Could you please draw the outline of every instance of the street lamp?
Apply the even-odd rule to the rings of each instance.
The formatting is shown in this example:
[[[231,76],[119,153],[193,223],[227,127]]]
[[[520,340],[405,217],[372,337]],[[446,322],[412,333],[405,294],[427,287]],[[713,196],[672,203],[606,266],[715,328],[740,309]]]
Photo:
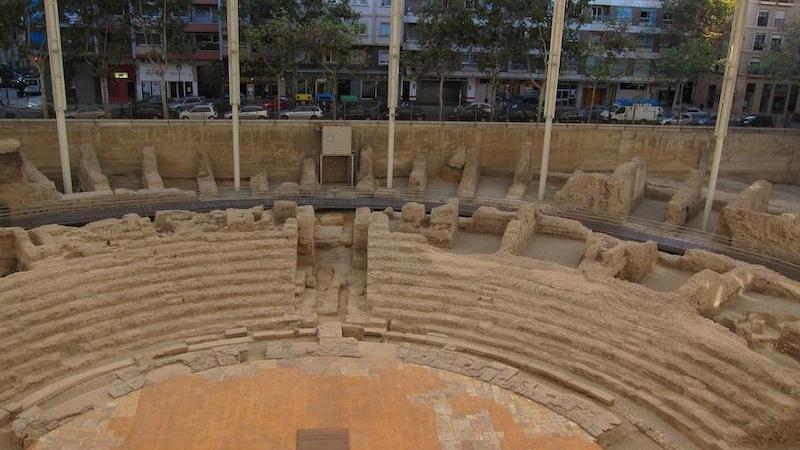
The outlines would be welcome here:
[[[180,93],[182,89],[181,76],[181,72],[182,66],[181,64],[177,64],[176,67],[178,75],[178,92]]]

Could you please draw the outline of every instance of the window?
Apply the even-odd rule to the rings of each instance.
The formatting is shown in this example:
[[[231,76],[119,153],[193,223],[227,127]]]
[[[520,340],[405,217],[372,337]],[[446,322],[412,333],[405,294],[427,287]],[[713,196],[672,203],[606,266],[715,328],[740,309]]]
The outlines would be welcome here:
[[[779,51],[781,46],[782,40],[782,36],[780,35],[772,35],[771,39],[770,48],[771,50],[775,51]]]
[[[637,48],[644,49],[652,51],[654,43],[654,37],[651,35],[645,34],[639,36],[637,40]]]
[[[764,27],[768,26],[769,22],[769,11],[761,10],[758,12],[757,21],[757,26],[762,27]]]
[[[622,22],[631,22],[633,13],[633,8],[629,7],[616,7],[616,17],[617,21]]]
[[[381,37],[389,37],[391,28],[390,27],[390,23],[386,22],[381,22],[379,26],[379,31],[378,36]]]
[[[771,113],[776,114],[782,114],[786,106],[786,102],[789,91],[789,86],[785,84],[779,84],[775,86],[774,93],[772,103]]]
[[[336,57],[334,53],[332,52],[327,52],[324,56],[324,62],[327,63],[336,63]]]
[[[603,21],[605,18],[605,10],[603,6],[592,6],[591,9],[591,16],[593,21]]]
[[[755,94],[756,86],[754,83],[748,83],[746,88],[745,97],[745,101],[744,112],[748,112],[753,110],[753,99]]]
[[[135,35],[135,40],[137,45],[144,45],[157,46],[161,44],[161,37],[160,33],[148,33],[136,32]]]
[[[466,68],[474,68],[476,65],[476,59],[474,54],[463,54],[462,57],[462,65]]]
[[[758,73],[761,61],[761,57],[751,57],[748,69],[749,72],[754,74]]]
[[[769,105],[770,99],[772,92],[772,84],[767,83],[762,86],[762,93],[759,108],[759,112],[766,113],[768,112]]]
[[[392,0],[381,0],[381,6],[384,7],[390,7],[392,2]]]
[[[353,6],[365,7],[368,6],[368,1],[366,0],[350,0],[350,5]]]
[[[672,13],[670,12],[664,12],[662,16],[662,22],[665,24],[671,24],[672,22]]]
[[[657,11],[654,9],[642,9],[640,12],[640,25],[645,26],[655,26],[656,24]]]
[[[766,33],[756,33],[754,36],[753,50],[756,51],[760,51],[764,50],[764,46],[766,37]]]
[[[388,50],[379,50],[378,53],[378,64],[381,65],[389,65],[390,59],[390,55]]]
[[[786,12],[784,11],[776,11],[774,17],[774,26],[780,30],[784,29],[786,17]]]
[[[214,13],[213,9],[217,9],[214,7],[209,7],[195,6],[193,9],[192,22],[201,23],[212,23],[214,20]]]

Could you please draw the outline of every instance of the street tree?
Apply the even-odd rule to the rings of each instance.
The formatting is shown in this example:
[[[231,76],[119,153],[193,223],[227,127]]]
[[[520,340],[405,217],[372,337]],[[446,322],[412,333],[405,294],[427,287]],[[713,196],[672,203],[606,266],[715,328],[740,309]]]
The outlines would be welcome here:
[[[590,112],[587,116],[587,122],[591,120],[592,110],[596,103],[598,84],[607,82],[624,74],[626,65],[626,55],[635,48],[636,42],[627,31],[628,27],[626,23],[609,23],[604,32],[588,36],[585,40],[583,48],[583,54],[585,63],[584,74],[592,83],[592,90],[590,102]]]
[[[480,0],[474,2],[475,22],[475,29],[473,42],[476,54],[475,58],[476,66],[479,71],[487,74],[490,81],[487,101],[492,105],[496,96],[497,80],[500,73],[508,70],[509,64],[520,49],[519,47],[522,43],[519,38],[524,32],[526,15],[523,11],[524,1],[512,0]]]
[[[334,0],[334,1],[320,5],[318,10],[303,27],[304,52],[313,61],[320,65],[326,72],[332,85],[333,105],[333,118],[336,119],[338,95],[338,80],[341,73],[347,70],[351,63],[351,52],[358,43],[363,32],[364,26],[358,19],[358,14],[348,15],[349,5],[346,0]]]
[[[160,79],[159,83],[162,108],[162,113],[165,118],[169,117],[167,98],[166,71],[169,63],[172,59],[190,59],[195,47],[191,38],[185,31],[185,22],[183,18],[188,15],[192,0],[164,0],[160,1],[134,0],[128,14],[129,23],[144,41],[135,43],[143,51],[136,56],[142,56],[147,63],[155,67]]]
[[[413,53],[409,66],[411,71],[422,74],[430,74],[436,76],[438,83],[438,120],[443,120],[444,99],[443,98],[444,84],[447,77],[451,72],[460,68],[462,60],[463,51],[470,47],[469,38],[473,24],[471,13],[465,6],[465,2],[452,2],[445,0],[425,0],[418,15],[417,34],[418,32],[419,51]]]
[[[303,41],[302,27],[296,20],[295,12],[281,7],[268,12],[271,16],[267,18],[261,18],[256,22],[245,28],[244,35],[251,45],[253,51],[251,57],[245,61],[245,67],[250,72],[260,72],[264,75],[274,77],[277,85],[286,72],[295,70],[302,47]],[[274,105],[276,113],[280,102],[276,101]]]
[[[111,67],[116,64],[130,61],[130,35],[128,25],[123,13],[129,4],[129,0],[66,0],[64,4],[64,18],[67,25],[62,35],[65,48],[65,55],[75,62],[84,63],[89,66],[94,76],[99,80],[100,86],[101,102],[105,105],[109,104],[108,82],[107,75]]]
[[[24,32],[25,26],[26,4],[26,0],[3,0],[1,4],[3,8],[3,14],[0,14],[0,48],[17,51],[21,45],[24,45],[24,40],[21,38]]]
[[[543,119],[544,92],[547,81],[547,73],[546,68],[549,60],[553,13],[553,2],[546,0],[519,0],[518,6],[512,9],[515,13],[514,19],[518,24],[519,29],[513,48],[515,52],[512,58],[517,61],[524,61],[528,76],[528,80],[539,93],[537,111],[537,116],[539,120]],[[581,29],[587,19],[589,0],[568,0],[565,16],[570,21],[570,26],[566,26],[563,31],[562,48],[562,62],[572,59],[580,58],[585,52],[585,41],[580,39]]]
[[[695,82],[700,74],[718,70],[725,59],[735,0],[664,0],[662,4],[662,15],[672,18],[666,26],[662,38],[662,47],[656,65],[657,71],[664,77],[672,82],[676,88],[675,102],[682,106],[683,91],[688,82]]]
[[[676,87],[676,98],[678,101],[679,113],[682,109],[682,100],[685,87],[688,82],[696,80],[700,74],[712,71],[720,62],[718,56],[708,42],[699,37],[691,37],[678,45],[667,48],[662,48],[656,64],[656,70]]]

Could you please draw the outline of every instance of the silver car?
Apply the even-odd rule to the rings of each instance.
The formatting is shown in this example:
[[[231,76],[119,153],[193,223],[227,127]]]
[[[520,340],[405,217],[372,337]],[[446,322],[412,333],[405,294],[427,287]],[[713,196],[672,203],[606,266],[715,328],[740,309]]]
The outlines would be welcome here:
[[[190,109],[180,112],[179,117],[180,119],[189,120],[187,119],[202,120],[214,120],[218,118],[217,113],[213,105],[199,105],[195,106]]]
[[[239,116],[241,120],[258,119],[268,119],[269,113],[263,106],[255,105],[248,105],[240,108]],[[233,114],[232,111],[224,114],[224,119],[231,119]]]
[[[323,111],[317,106],[309,105],[311,106],[298,106],[291,110],[284,110],[280,112],[280,119],[321,119],[323,116]]]
[[[65,115],[67,119],[104,119],[109,116],[108,112],[101,106],[97,105],[92,105],[90,106],[81,106],[76,109],[67,111]]]

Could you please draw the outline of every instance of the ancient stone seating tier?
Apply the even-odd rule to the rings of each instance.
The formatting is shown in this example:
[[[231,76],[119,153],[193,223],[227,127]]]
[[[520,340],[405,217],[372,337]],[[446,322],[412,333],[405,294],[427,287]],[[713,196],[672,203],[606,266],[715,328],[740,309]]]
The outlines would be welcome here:
[[[71,399],[81,382],[94,389],[101,380],[114,380],[108,392],[114,399],[142,386],[142,371],[178,361],[196,372],[247,360],[255,342],[318,338],[305,354],[280,341],[259,346],[260,356],[270,359],[309,356],[358,357],[360,339],[398,344],[399,359],[481,378],[533,400],[572,420],[602,444],[633,427],[668,449],[736,449],[768,444],[790,449],[800,438],[800,381],[794,368],[751,349],[764,320],[749,317],[751,334],[742,338],[710,320],[749,289],[800,302],[800,284],[765,269],[699,250],[680,256],[660,254],[653,242],[630,242],[593,232],[576,221],[550,215],[551,208],[524,203],[516,212],[483,206],[471,217],[459,217],[458,198],[427,213],[423,203],[407,203],[400,213],[359,208],[352,219],[352,236],[344,236],[343,214],[316,217],[313,207],[279,199],[268,212],[260,208],[209,212],[160,211],[153,220],[133,215],[91,223],[78,228],[49,225],[30,230],[0,229],[0,435],[10,423],[19,437],[33,431],[38,406]],[[354,276],[340,282],[358,281],[359,303],[340,306],[338,288],[331,312],[303,304],[304,290],[323,283],[321,277],[306,277],[307,271],[334,253],[352,261]],[[526,257],[526,248],[546,234],[582,243],[580,262],[574,268]],[[458,232],[490,234],[500,241],[494,254],[460,255],[454,249]],[[638,283],[661,266],[690,273],[674,292],[658,292]],[[785,321],[772,345],[785,357],[800,358],[800,322]]]
[[[235,326],[258,327],[261,321],[287,313],[293,306],[293,287],[297,262],[297,221],[291,217],[278,226],[269,211],[247,210],[201,214],[179,211],[158,213],[154,222],[135,216],[98,222],[79,228],[50,225],[27,232],[14,228],[16,258],[22,270],[0,279],[0,403],[31,388],[148,346]]]
[[[723,449],[750,442],[780,440],[782,431],[797,426],[800,415],[800,380],[791,370],[749,350],[742,340],[698,315],[695,304],[678,294],[657,293],[617,278],[638,279],[657,256],[653,244],[618,243],[597,236],[588,249],[580,271],[516,256],[519,247],[512,245],[499,254],[464,257],[434,248],[417,234],[390,232],[386,223],[373,222],[369,228],[367,280],[367,302],[373,314],[391,321],[391,329],[399,333],[444,336],[456,347],[478,346],[502,360],[524,360],[563,385],[568,385],[606,403],[622,397],[653,413],[683,433],[699,448]],[[789,433],[785,442],[796,442],[797,433]],[[550,221],[549,232],[557,231],[558,225]],[[568,235],[581,232],[568,227]],[[708,299],[714,299],[714,293],[707,289]]]

